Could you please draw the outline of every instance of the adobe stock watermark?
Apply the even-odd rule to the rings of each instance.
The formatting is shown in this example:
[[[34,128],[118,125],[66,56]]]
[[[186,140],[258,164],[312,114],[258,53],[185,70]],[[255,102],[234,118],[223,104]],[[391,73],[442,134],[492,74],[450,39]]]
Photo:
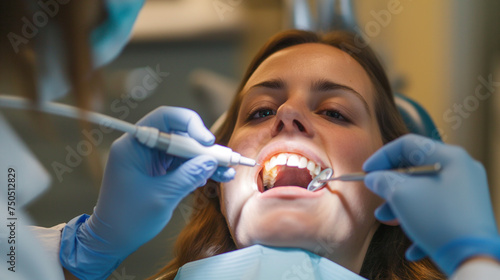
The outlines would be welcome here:
[[[137,277],[131,275],[127,275],[126,271],[124,266],[121,270],[121,273],[118,273],[116,269],[114,272],[113,270],[111,278],[108,279],[112,280],[133,280]]]
[[[225,14],[234,12],[237,7],[240,6],[243,1],[244,0],[212,0],[212,5],[220,20],[220,21],[224,21],[225,19]]]
[[[185,223],[188,224],[192,215],[196,211],[198,211],[203,209],[209,204],[211,199],[219,197],[216,190],[217,186],[213,182],[209,182],[210,185],[205,185],[207,186],[197,189],[202,191],[202,195],[196,196],[196,201],[192,201],[192,203],[188,203],[182,200],[177,207]]]
[[[500,84],[500,81],[493,81],[493,76],[491,73],[486,79],[481,75],[477,77],[478,82],[475,88],[474,93],[467,96],[463,99],[461,103],[454,103],[450,109],[446,110],[443,114],[443,119],[446,123],[451,124],[451,128],[455,130],[459,129],[463,123],[463,120],[469,118],[473,112],[475,112],[480,106],[481,102],[483,102],[490,98]]]
[[[62,182],[64,173],[70,173],[83,162],[83,158],[87,157],[92,153],[94,149],[102,143],[105,134],[112,133],[112,124],[104,122],[99,124],[98,128],[94,128],[90,130],[84,129],[81,131],[85,139],[80,140],[75,147],[68,145],[64,148],[67,152],[64,163],[53,161],[51,166],[59,182]],[[139,102],[143,100],[148,96],[150,91],[154,90],[165,78],[169,76],[169,72],[162,72],[157,64],[155,69],[148,66],[144,69],[148,74],[143,77],[141,84],[133,87],[129,95],[122,95],[120,99],[115,100],[111,103],[110,108],[113,113],[119,114],[118,119],[125,119],[130,115],[130,110],[136,108]]]
[[[500,81],[494,81],[492,73],[486,78],[480,75],[477,78],[477,83],[474,92],[466,97],[459,103],[455,103],[443,113],[443,120],[450,125],[453,130],[457,130],[462,126],[464,119],[468,119],[474,112],[478,110],[481,104],[490,98],[500,85]],[[400,155],[396,160],[400,164],[395,168],[401,168],[409,166],[420,166],[426,164],[426,159],[434,153],[436,149],[437,142],[431,138],[421,138],[415,139],[414,145],[414,149],[407,153],[407,158]],[[398,185],[400,185],[408,178],[405,175],[394,172],[385,172],[384,177],[389,188],[394,188]],[[432,133],[431,137],[435,139],[439,136],[445,141],[448,136],[441,129],[437,128]]]
[[[404,168],[410,166],[421,166],[425,164],[427,159],[436,151],[436,147],[437,143],[435,140],[425,137],[414,138],[413,145],[414,143],[414,148],[410,151],[406,153],[406,157],[400,154],[396,160],[400,164],[395,168]],[[408,179],[408,176],[401,173],[393,172],[384,173],[385,180],[387,180],[388,184],[391,188],[395,188],[397,185],[401,185],[404,181]]]
[[[355,33],[354,42],[356,48],[354,49],[348,47],[343,43],[340,44],[340,49],[346,53],[350,55],[361,52],[361,49],[368,47],[371,41],[375,38],[379,36],[383,29],[388,27],[393,20],[394,16],[398,15],[402,13],[404,9],[403,5],[400,0],[388,0],[387,3],[386,8],[378,11],[372,10],[370,12],[372,19],[364,24],[364,29],[357,26],[354,29]],[[407,0],[404,2],[410,2],[413,0]]]
[[[45,27],[49,22],[50,19],[54,17],[59,13],[60,7],[62,5],[68,4],[71,0],[40,0],[36,2],[40,9],[38,11],[34,12],[32,18],[22,17],[21,20],[23,24],[19,34],[14,32],[10,32],[6,35],[13,49],[16,54],[18,53],[21,45],[25,45],[34,37],[39,33],[40,29]]]
[[[379,10],[380,11],[371,10],[370,13],[373,19],[369,21],[364,25],[364,29],[357,28],[357,33],[361,36],[365,38],[366,43],[370,42],[372,38],[379,36],[382,31],[382,29],[388,27],[393,19],[393,16],[398,15],[402,12],[404,8],[400,0],[389,0],[385,9]],[[413,0],[406,0],[411,1]]]
[[[305,257],[301,263],[299,264],[293,264],[290,269],[286,270],[282,275],[281,279],[284,280],[291,280],[306,279],[310,279],[314,271],[314,267],[312,266],[311,261],[309,258]]]
[[[313,252],[316,255],[325,257],[326,256],[333,255],[334,253],[337,249],[339,245],[335,235],[335,232],[332,232],[326,236],[322,238],[316,236],[316,240],[318,244],[315,248]]]
[[[432,154],[436,152],[436,145],[438,145],[437,140],[425,137],[420,137],[412,139],[412,143],[406,143],[405,146],[407,147],[411,147],[411,150],[406,149],[390,162],[397,163],[397,165],[393,167],[394,169],[403,168],[407,168],[413,166],[420,166],[428,164],[427,159],[432,156]],[[408,174],[411,174],[411,171],[407,174],[396,172],[386,172],[382,173],[385,186],[386,185],[393,192],[397,187],[402,185],[409,178]]]

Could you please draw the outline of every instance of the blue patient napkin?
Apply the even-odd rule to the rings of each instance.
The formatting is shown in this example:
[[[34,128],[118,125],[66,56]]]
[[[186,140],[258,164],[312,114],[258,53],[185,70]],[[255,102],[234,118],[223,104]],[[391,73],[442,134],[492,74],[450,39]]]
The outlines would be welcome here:
[[[327,259],[314,254],[305,250],[294,248],[284,248],[268,247],[260,245],[255,245],[250,247],[226,253],[212,257],[188,263],[180,268],[175,280],[192,279],[215,279],[219,280],[228,279],[298,279],[336,279],[340,280],[345,279],[366,279]]]

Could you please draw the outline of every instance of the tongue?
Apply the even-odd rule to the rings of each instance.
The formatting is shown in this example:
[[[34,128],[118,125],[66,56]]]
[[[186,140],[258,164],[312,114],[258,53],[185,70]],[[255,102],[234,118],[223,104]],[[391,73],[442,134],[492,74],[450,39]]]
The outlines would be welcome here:
[[[312,179],[311,175],[307,169],[301,169],[294,167],[282,166],[279,171],[275,182],[274,187],[287,186],[296,186],[306,188]]]

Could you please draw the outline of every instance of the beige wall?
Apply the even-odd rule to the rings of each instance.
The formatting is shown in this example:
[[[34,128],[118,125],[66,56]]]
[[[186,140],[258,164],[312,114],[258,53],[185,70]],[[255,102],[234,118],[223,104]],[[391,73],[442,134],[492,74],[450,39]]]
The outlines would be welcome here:
[[[498,10],[488,1],[413,1],[407,0],[389,1],[358,1],[359,24],[366,30],[369,22],[383,23],[387,25],[381,28],[379,34],[372,31],[372,44],[385,62],[392,81],[398,85],[397,89],[422,104],[428,111],[442,133],[445,142],[462,146],[475,158],[484,164],[488,172],[492,198],[497,218],[500,219],[500,179],[497,173],[500,160],[494,151],[499,146],[490,138],[499,133],[493,130],[499,126],[498,119],[490,117],[499,107],[493,104],[496,88],[490,93],[482,81],[487,81],[490,75],[494,75],[494,51],[488,44],[495,43],[489,38],[497,34],[491,28],[496,25],[486,19],[493,16],[490,11]],[[387,15],[389,2],[400,2],[400,7],[387,22],[381,22],[380,14]],[[491,96],[481,99],[477,97]]]
[[[449,1],[358,1],[359,24],[374,48],[380,54],[396,90],[412,98],[420,103],[428,110],[438,127],[445,127],[442,114],[450,97],[450,55],[449,51],[451,42]],[[380,27],[378,34],[374,26]]]

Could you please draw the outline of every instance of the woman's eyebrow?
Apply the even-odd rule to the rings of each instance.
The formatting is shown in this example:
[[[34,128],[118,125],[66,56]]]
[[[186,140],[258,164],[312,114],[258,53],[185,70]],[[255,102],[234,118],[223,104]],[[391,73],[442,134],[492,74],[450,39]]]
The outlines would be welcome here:
[[[345,90],[354,94],[362,103],[369,115],[371,115],[368,104],[361,94],[356,91],[350,87],[345,85],[339,84],[328,80],[322,79],[316,81],[312,83],[311,88],[312,92],[320,92],[331,91],[340,89]]]
[[[264,87],[272,89],[283,89],[286,87],[286,83],[281,79],[272,79],[270,80],[264,81],[259,83],[252,86],[251,87],[250,89],[257,87]]]

